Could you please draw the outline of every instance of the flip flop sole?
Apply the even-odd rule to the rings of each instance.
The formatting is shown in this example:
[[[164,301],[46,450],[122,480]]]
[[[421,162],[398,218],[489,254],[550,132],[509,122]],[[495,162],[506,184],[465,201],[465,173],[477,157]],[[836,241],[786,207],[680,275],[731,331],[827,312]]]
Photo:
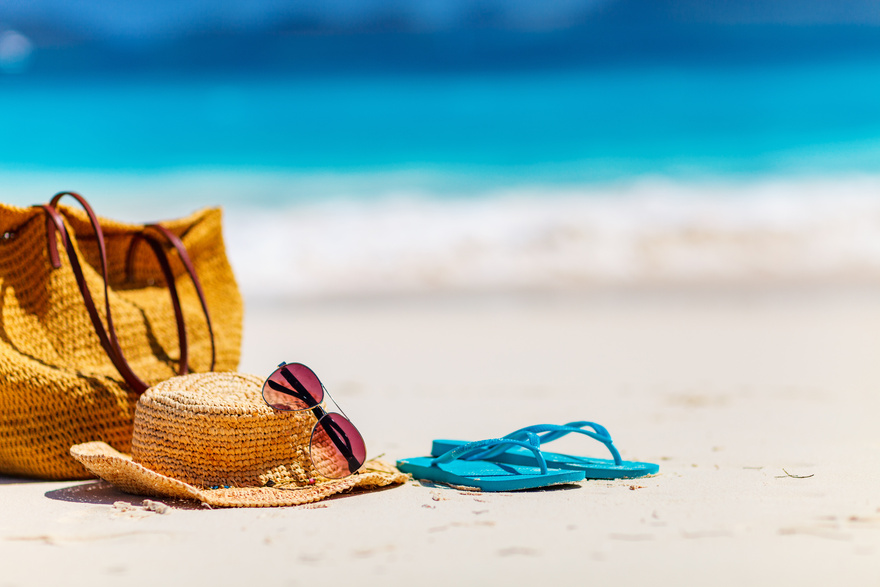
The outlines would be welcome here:
[[[548,468],[558,470],[583,471],[586,479],[625,479],[642,477],[658,473],[659,469],[658,465],[651,463],[632,461],[623,461],[620,465],[616,465],[613,460],[567,455],[559,453],[542,452]],[[537,467],[537,461],[531,452],[518,447],[514,447],[491,458],[491,462],[522,466]],[[438,456],[467,443],[465,440],[433,440],[432,447],[432,455]]]
[[[416,479],[436,482],[461,487],[478,489],[485,492],[513,491],[551,486],[551,485],[576,483],[584,479],[583,472],[554,470],[542,475],[538,467],[475,460],[471,461],[458,460],[433,466],[434,457],[416,457],[397,461],[397,468],[404,473],[410,473]]]

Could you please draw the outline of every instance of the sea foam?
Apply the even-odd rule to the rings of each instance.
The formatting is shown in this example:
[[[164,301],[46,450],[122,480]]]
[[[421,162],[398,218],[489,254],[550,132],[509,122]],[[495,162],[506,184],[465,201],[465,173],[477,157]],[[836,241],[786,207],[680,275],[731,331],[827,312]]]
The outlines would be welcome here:
[[[566,290],[608,286],[729,284],[870,280],[880,278],[880,196],[880,178],[864,177],[832,180],[769,180],[739,183],[684,183],[652,179],[611,187],[534,187],[510,188],[461,199],[436,199],[421,194],[395,195],[368,201],[339,200],[272,209],[244,208],[234,210],[227,233],[230,256],[245,293],[256,297],[530,290]]]
[[[225,208],[225,235],[229,257],[243,292],[250,298],[275,298],[451,292],[555,291],[614,286],[871,281],[880,279],[880,176],[758,178],[691,181],[649,177],[611,184],[507,183],[456,191],[455,186],[436,191],[391,177],[373,176],[343,180],[329,176],[292,177],[255,174],[185,173],[156,177],[101,176],[76,178],[101,214],[134,221],[181,215],[203,205],[222,204]],[[19,204],[49,199],[48,186],[62,178],[42,177],[10,182]]]

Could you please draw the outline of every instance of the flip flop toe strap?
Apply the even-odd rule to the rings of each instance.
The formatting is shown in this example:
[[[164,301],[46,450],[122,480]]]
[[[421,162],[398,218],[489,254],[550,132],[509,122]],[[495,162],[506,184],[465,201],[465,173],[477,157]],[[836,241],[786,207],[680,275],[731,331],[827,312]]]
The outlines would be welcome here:
[[[541,440],[536,433],[526,432],[515,439],[507,437],[477,441],[461,445],[433,459],[430,465],[435,466],[451,462],[457,459],[466,460],[483,460],[477,457],[486,453],[499,454],[513,447],[520,447],[530,450],[536,458],[542,474],[549,473],[546,461],[540,449]]]
[[[576,433],[585,435],[604,444],[612,456],[616,466],[620,466],[623,462],[620,453],[613,444],[613,440],[606,428],[596,423],[585,421],[576,421],[561,425],[543,424],[526,427],[505,435],[502,439],[517,440],[537,435],[539,442],[539,446],[563,437],[571,433]],[[469,454],[466,458],[473,460],[485,460],[493,458],[510,449],[513,445],[499,444]]]
[[[532,428],[542,428],[540,436],[542,442],[550,442],[560,438],[572,432],[579,432],[589,436],[594,439],[604,443],[611,442],[611,438],[610,434],[606,428],[598,423],[586,421],[576,421],[567,423],[561,426],[553,425],[542,425],[524,428],[520,430],[528,430],[532,431]],[[581,430],[570,430],[576,428]],[[588,428],[592,430],[584,430]]]
[[[526,431],[538,434],[542,444],[561,438],[566,435],[572,433],[576,433],[585,435],[604,444],[613,458],[615,465],[620,466],[623,461],[619,452],[613,444],[613,440],[606,428],[596,423],[587,421],[574,421],[561,426],[555,425],[541,425],[522,429],[522,431]],[[541,430],[533,430],[533,428],[541,428]]]

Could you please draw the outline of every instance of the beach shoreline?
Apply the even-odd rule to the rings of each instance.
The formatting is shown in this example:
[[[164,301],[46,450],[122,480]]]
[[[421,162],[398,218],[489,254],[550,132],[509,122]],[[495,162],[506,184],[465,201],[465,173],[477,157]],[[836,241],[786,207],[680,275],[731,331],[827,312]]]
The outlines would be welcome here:
[[[44,202],[62,186],[77,187],[100,216],[138,224],[189,215],[198,208],[223,204],[226,251],[244,295],[251,300],[414,295],[476,295],[515,292],[586,292],[606,288],[666,287],[676,289],[778,285],[880,284],[880,175],[856,173],[697,177],[637,176],[615,182],[573,182],[508,177],[504,182],[475,170],[463,175],[427,169],[361,172],[221,171],[187,169],[142,175],[132,172],[23,173],[0,172],[18,207]]]

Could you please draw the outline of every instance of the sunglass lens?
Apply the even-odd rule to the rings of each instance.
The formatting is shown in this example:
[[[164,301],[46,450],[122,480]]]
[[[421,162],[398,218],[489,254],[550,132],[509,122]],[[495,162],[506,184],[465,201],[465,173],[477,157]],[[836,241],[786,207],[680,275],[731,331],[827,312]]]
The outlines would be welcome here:
[[[319,405],[323,400],[323,386],[313,371],[304,365],[294,363],[279,367],[266,381],[263,386],[262,393],[264,399],[268,405],[275,409],[292,411],[309,409]]]
[[[313,430],[310,447],[312,461],[318,473],[325,478],[338,479],[348,476],[358,470],[365,461],[366,449],[364,441],[359,432],[351,422],[339,413],[329,413],[320,419]]]

